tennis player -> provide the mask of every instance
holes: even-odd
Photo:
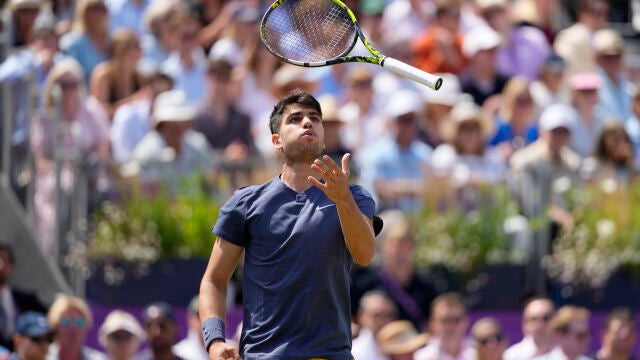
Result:
[[[217,236],[200,288],[199,305],[203,337],[210,359],[295,359],[353,359],[350,350],[351,346],[349,270],[353,262],[365,266],[374,257],[374,233],[382,228],[381,221],[373,216],[375,204],[370,194],[361,186],[349,184],[349,153],[344,156],[340,167],[327,156],[323,156],[324,134],[320,104],[312,95],[295,90],[276,105],[270,117],[271,142],[283,158],[282,173],[264,184],[239,188],[221,209],[213,231]],[[239,352],[225,341],[225,308],[227,284],[244,249],[245,253],[243,280],[243,300],[244,318]]]

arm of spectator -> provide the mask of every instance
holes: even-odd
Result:
[[[34,62],[30,60],[28,54],[25,52],[20,52],[12,55],[8,57],[5,61],[0,64],[0,83],[12,83],[27,76],[33,69]]]
[[[91,74],[89,88],[90,94],[101,103],[110,118],[113,116],[114,110],[109,100],[110,95],[109,86],[110,88],[109,69],[109,63],[103,62],[96,67]]]
[[[198,36],[199,38],[199,42],[204,48],[208,49],[218,40],[225,29],[229,26],[233,12],[239,7],[242,6],[238,1],[231,1],[224,5],[217,17],[209,24],[203,27],[200,31]]]

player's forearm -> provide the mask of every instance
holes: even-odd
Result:
[[[227,282],[220,284],[206,274],[201,283],[198,302],[199,316],[201,321],[211,317],[216,317],[225,320],[226,314]]]
[[[365,266],[372,260],[375,252],[375,240],[372,225],[372,220],[363,215],[355,202],[352,198],[336,205],[345,241],[353,259],[357,264]]]

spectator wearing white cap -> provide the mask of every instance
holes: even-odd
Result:
[[[213,170],[214,157],[206,139],[203,135],[191,129],[192,123],[196,113],[196,109],[188,103],[186,96],[182,91],[172,90],[159,94],[154,102],[152,118],[154,129],[147,134],[134,149],[133,158],[140,166],[142,181],[152,186],[161,185],[167,185],[170,191],[179,190],[178,186],[185,186],[190,181],[196,181],[195,176],[199,174],[210,175]],[[187,191],[185,187],[179,188]]]
[[[145,340],[146,336],[141,326],[134,316],[122,310],[114,310],[109,313],[100,327],[98,334],[100,343],[104,348],[109,360],[129,360],[134,359],[138,351],[143,340]]]
[[[465,34],[463,41],[463,52],[469,59],[469,64],[466,72],[461,77],[462,86],[463,92],[470,94],[478,105],[483,106],[486,100],[495,95],[501,93],[509,77],[505,75],[498,73],[497,69],[496,60],[497,51],[502,41],[499,34],[491,28],[487,26],[479,26]]]
[[[541,115],[539,122],[539,139],[530,145],[515,152],[510,161],[516,187],[516,194],[520,201],[524,215],[528,217],[536,217],[544,215],[547,210],[553,221],[565,226],[572,226],[572,219],[568,213],[570,206],[567,195],[566,190],[570,188],[580,186],[579,170],[581,159],[579,155],[568,147],[578,119],[576,111],[570,106],[563,104],[553,104],[546,108]]]
[[[602,86],[602,79],[596,72],[580,72],[571,76],[569,80],[569,84],[571,91],[571,103],[578,115],[577,121],[572,133],[570,147],[579,154],[583,158],[593,155],[597,139],[601,132],[603,120],[603,115],[598,112],[596,108],[599,100],[598,95],[598,91]]]
[[[417,93],[406,90],[395,92],[384,108],[390,123],[389,130],[392,136],[373,142],[362,151],[358,160],[362,167],[361,181],[372,189],[380,209],[400,209],[406,211],[418,211],[422,206],[422,201],[427,162],[432,152],[431,148],[417,138],[419,117],[423,116],[424,106],[422,99]]]
[[[624,48],[624,42],[620,34],[615,29],[601,29],[595,32],[593,39],[593,44],[596,62],[598,66],[597,72],[602,78],[602,85],[598,90],[599,101],[598,108],[599,113],[607,117],[613,117],[621,121],[623,121],[631,116],[631,103],[633,95],[635,91],[635,86],[629,81],[627,76],[624,72],[623,64]]]
[[[488,142],[495,132],[495,125],[493,120],[476,104],[468,100],[455,105],[443,127],[443,133],[447,142],[436,148],[429,162],[429,170],[430,176],[448,182],[449,189],[457,192],[464,188],[471,188],[483,184],[495,184],[504,180],[506,169],[505,159],[495,149],[488,146]]]
[[[147,79],[147,83],[141,91],[142,94],[140,99],[121,105],[116,111],[113,118],[110,133],[112,157],[115,162],[122,164],[131,160],[132,154],[136,146],[152,128],[152,117],[153,102],[160,93],[170,90],[173,84],[172,78],[167,75],[160,72],[156,72]]]

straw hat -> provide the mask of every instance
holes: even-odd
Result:
[[[338,111],[338,104],[336,98],[331,94],[324,94],[317,98],[320,105],[322,112],[323,123],[329,122],[344,123],[345,121],[339,116]]]
[[[418,333],[412,323],[406,320],[401,320],[397,321],[394,321],[384,326],[378,333],[376,338],[382,353],[389,355],[404,355],[411,354],[422,347],[428,342],[430,335],[425,333]]]
[[[495,131],[495,122],[485,113],[482,110],[478,105],[471,101],[466,100],[461,102],[454,106],[450,113],[448,119],[443,124],[442,130],[443,136],[447,141],[453,141],[458,131],[460,125],[468,121],[477,121],[480,125],[483,138],[486,138],[493,135]]]

